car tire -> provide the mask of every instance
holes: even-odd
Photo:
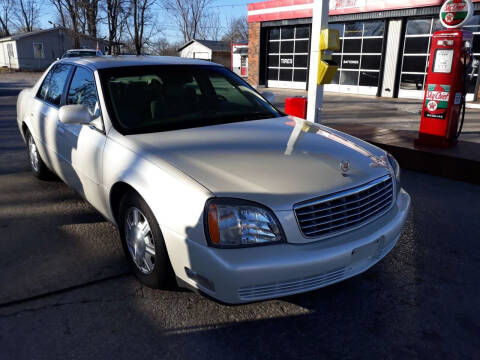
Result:
[[[121,236],[122,244],[125,254],[135,276],[144,284],[152,288],[162,288],[170,284],[173,278],[173,272],[166,248],[163,236],[159,226],[151,210],[145,201],[138,193],[131,191],[124,196],[120,203],[118,219],[119,232]]]
[[[31,133],[27,129],[26,136],[27,147],[29,159],[31,169],[35,177],[39,179],[45,180],[51,178],[51,173],[41,157],[34,139]]]

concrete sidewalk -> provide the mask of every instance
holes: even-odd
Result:
[[[408,130],[418,132],[420,121],[422,101],[417,99],[402,99],[380,98],[369,96],[329,93],[325,93],[324,98],[322,120],[322,124],[329,126],[339,124],[366,125],[385,129],[398,130]],[[480,143],[480,109],[467,109],[466,113],[464,130],[459,140],[471,142]],[[306,96],[306,91],[296,90],[272,89],[258,89],[261,91],[272,91],[276,96],[276,104],[279,108],[284,109],[285,102],[285,98],[295,96]]]

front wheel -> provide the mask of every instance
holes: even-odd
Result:
[[[172,271],[163,237],[158,224],[152,212],[144,200],[135,192],[129,192],[122,200],[120,205],[119,220],[119,226],[124,252],[136,276],[141,282],[150,287],[155,288],[163,287],[172,276]]]
[[[36,144],[32,135],[28,130],[26,135],[27,141],[27,146],[31,169],[36,178],[42,179],[46,179],[50,177],[50,172],[41,157]]]

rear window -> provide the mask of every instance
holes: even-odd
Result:
[[[238,77],[226,69],[214,66],[138,66],[123,68],[113,68],[100,71],[102,85],[105,90],[107,106],[116,126],[122,133],[132,133],[155,132],[181,129],[227,123],[277,117],[282,115],[246,83]]]

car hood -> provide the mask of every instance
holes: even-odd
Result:
[[[323,126],[292,117],[269,119],[227,124],[150,134],[130,135],[125,138],[136,150],[153,163],[160,166],[166,161],[204,186],[217,196],[240,198],[262,203],[275,210],[292,210],[292,204],[355,187],[388,174],[388,168],[383,151],[362,141]],[[346,172],[342,170],[341,162],[347,167],[347,161],[350,167]]]

